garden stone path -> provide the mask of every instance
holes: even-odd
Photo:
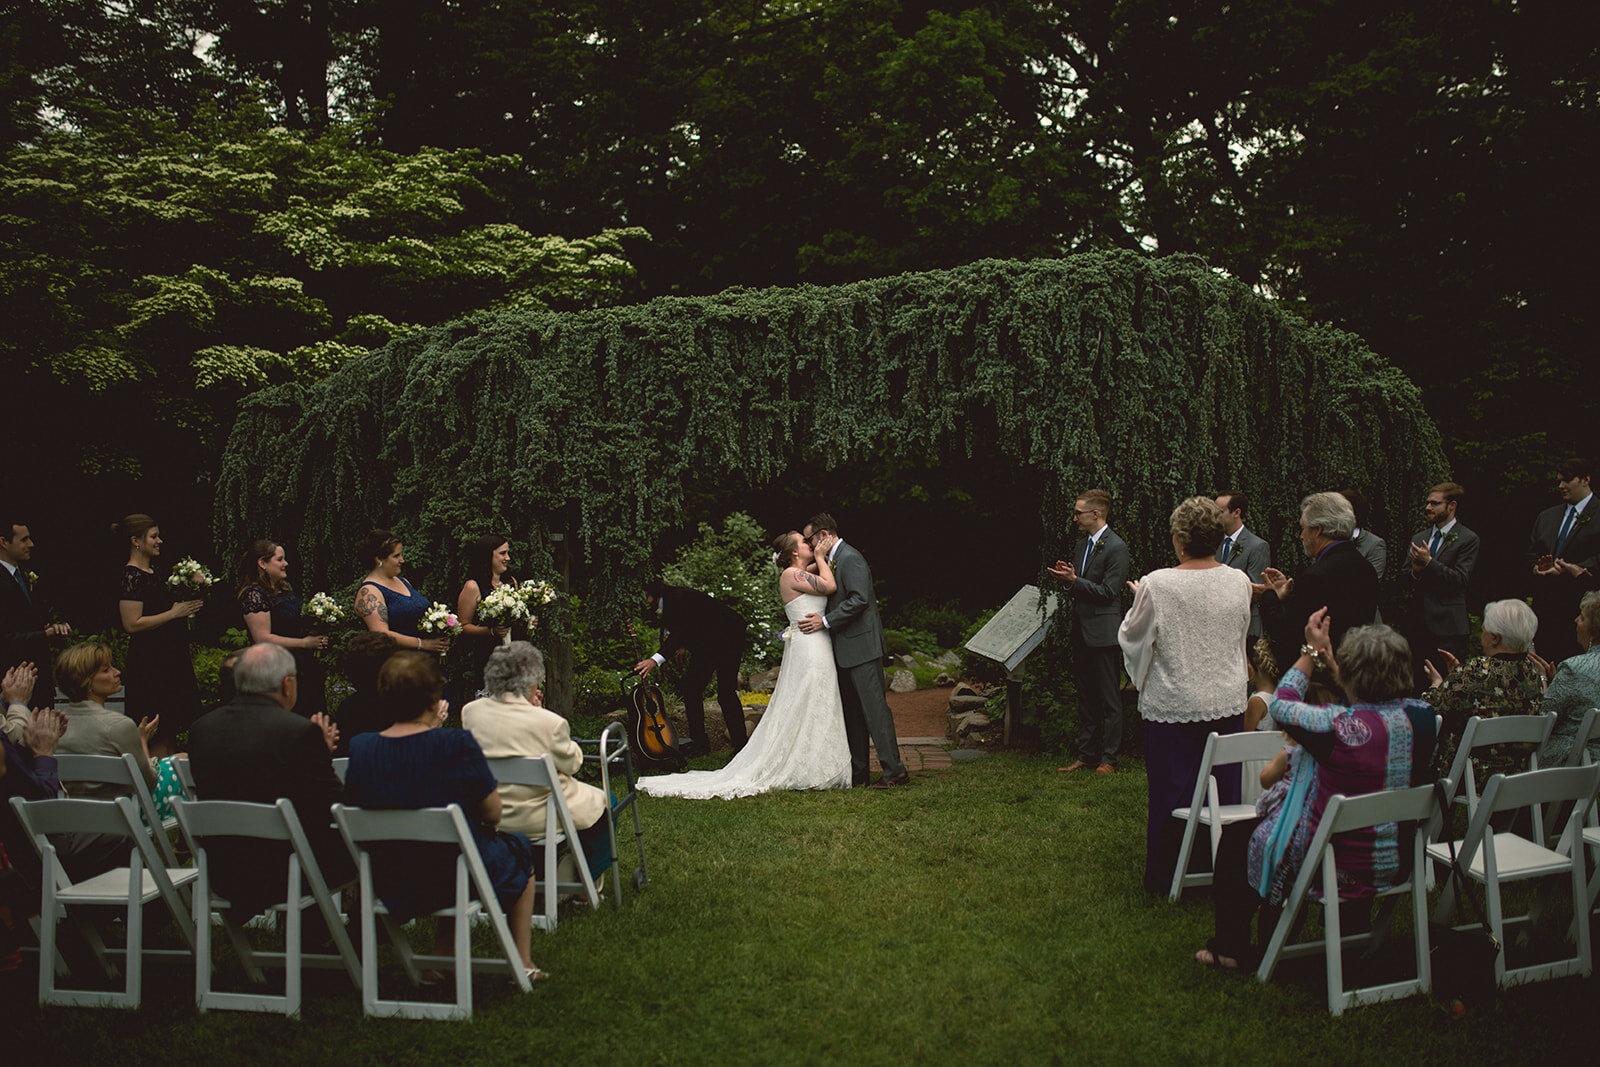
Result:
[[[951,753],[945,748],[950,692],[949,688],[931,688],[902,693],[888,691],[887,700],[895,725],[901,760],[911,774],[949,770],[952,765]],[[870,770],[875,773],[882,771],[875,751],[870,762]]]

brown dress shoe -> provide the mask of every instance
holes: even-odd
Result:
[[[1116,773],[1117,769],[1115,766],[1108,763],[1102,762],[1096,768],[1094,773],[1098,775],[1110,775]]]
[[[1058,768],[1058,773],[1070,773],[1085,769],[1089,766],[1085,761],[1080,759],[1074,761],[1067,766]]]

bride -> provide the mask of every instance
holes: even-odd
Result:
[[[649,795],[728,799],[777,790],[845,788],[851,785],[851,762],[830,636],[824,631],[804,635],[795,624],[807,613],[823,613],[827,596],[837,589],[830,566],[794,531],[774,538],[774,562],[782,571],[778,585],[790,624],[780,673],[767,708],[745,746],[721,769],[640,778],[637,787]]]

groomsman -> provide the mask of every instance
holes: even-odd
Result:
[[[1563,502],[1541,512],[1535,519],[1526,558],[1533,573],[1533,606],[1539,621],[1537,652],[1552,663],[1579,653],[1574,626],[1580,594],[1594,586],[1596,573],[1600,573],[1600,523],[1594,522],[1595,510],[1591,489],[1592,463],[1586,458],[1569,458],[1557,466],[1558,489]]]
[[[1226,535],[1215,556],[1218,561],[1245,572],[1253,584],[1261,584],[1263,571],[1271,565],[1270,547],[1264,539],[1245,528],[1244,517],[1248,501],[1246,493],[1242,490],[1232,489],[1218,496],[1216,502],[1224,513]],[[1251,621],[1248,634],[1252,643],[1263,634],[1259,606],[1253,598]]]
[[[645,588],[646,605],[658,613],[664,639],[660,651],[636,664],[635,673],[642,677],[678,653],[686,654],[681,693],[690,730],[690,743],[684,751],[690,756],[703,755],[711,750],[705,726],[703,692],[714,673],[719,704],[734,752],[738,752],[747,741],[742,706],[738,694],[739,669],[747,640],[745,620],[734,609],[697,590],[650,581]]]
[[[1073,603],[1075,622],[1072,640],[1074,672],[1079,702],[1079,729],[1077,758],[1061,771],[1070,772],[1091,768],[1098,774],[1110,775],[1116,772],[1122,728],[1120,685],[1123,658],[1117,637],[1123,614],[1122,594],[1129,570],[1129,551],[1124,541],[1107,526],[1111,497],[1107,491],[1093,488],[1076,500],[1074,519],[1084,536],[1073,546],[1071,562],[1058,560],[1048,571],[1064,582]]]
[[[1444,482],[1430,488],[1423,507],[1429,525],[1413,535],[1408,551],[1411,577],[1419,586],[1421,633],[1414,651],[1416,681],[1421,685],[1426,677],[1422,661],[1432,659],[1440,673],[1447,673],[1446,664],[1435,653],[1443,650],[1463,663],[1468,657],[1468,620],[1466,590],[1481,546],[1477,535],[1458,521],[1457,512],[1465,490],[1458,483]]]
[[[35,586],[37,578],[28,570],[34,543],[26,524],[13,521],[0,526],[0,675],[21,662],[32,662],[38,672],[30,703],[33,708],[52,706],[55,693],[49,637],[70,635],[72,629],[64,623],[50,623],[46,603]]]

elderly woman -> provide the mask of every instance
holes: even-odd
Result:
[[[55,749],[60,754],[111,755],[133,754],[149,789],[155,790],[159,772],[149,750],[150,739],[158,727],[158,717],[142,719],[136,724],[123,713],[106,708],[107,699],[122,689],[121,676],[107,647],[96,643],[81,643],[64,650],[54,662],[57,681],[70,700],[56,709],[67,715],[68,728]],[[75,783],[70,790],[73,796],[108,800],[128,792],[125,788],[106,783]]]
[[[413,650],[397,652],[384,662],[378,674],[378,694],[386,704],[393,723],[381,731],[361,734],[352,739],[344,793],[347,804],[368,808],[413,809],[459,805],[467,819],[486,873],[494,886],[530,980],[547,977],[529,958],[535,880],[531,877],[532,849],[526,835],[496,831],[504,810],[495,779],[474,736],[465,730],[441,729],[448,712],[437,657]],[[454,894],[454,864],[436,862],[436,846],[390,843],[372,853],[377,889],[387,907],[401,922],[448,905]],[[441,920],[435,934],[435,954],[450,955],[452,926]]]
[[[467,704],[463,710],[463,726],[474,735],[487,758],[536,757],[548,753],[554,757],[566,803],[574,818],[589,869],[597,877],[612,864],[607,799],[603,790],[572,778],[584,760],[580,747],[571,739],[567,719],[541,706],[545,669],[541,654],[530,642],[516,641],[493,650],[485,666],[485,688],[491,695]],[[502,827],[540,839],[544,834],[548,790],[528,786],[503,784],[498,787],[503,806]],[[536,867],[542,860],[542,852],[535,850]]]
[[[1224,511],[1210,498],[1196,497],[1183,501],[1171,514],[1169,527],[1178,565],[1149,573],[1142,581],[1128,583],[1134,591],[1134,601],[1117,634],[1129,677],[1139,693],[1139,708],[1144,725],[1148,787],[1147,851],[1143,886],[1149,893],[1166,891],[1181,841],[1171,811],[1191,798],[1209,732],[1232,733],[1243,729],[1244,692],[1241,684],[1247,676],[1245,644],[1251,619],[1251,584],[1247,574],[1213,559],[1226,531]],[[1224,803],[1239,802],[1237,768],[1223,785]]]
[[[1349,630],[1334,657],[1328,612],[1319,609],[1307,622],[1300,656],[1281,679],[1270,713],[1316,764],[1299,771],[1281,806],[1264,817],[1232,824],[1224,832],[1215,867],[1216,935],[1196,956],[1196,961],[1230,970],[1252,965],[1259,954],[1249,937],[1252,915],[1266,901],[1260,923],[1264,942],[1297,875],[1329,799],[1336,794],[1355,795],[1425,784],[1430,780],[1436,716],[1427,704],[1404,696],[1412,691],[1410,646],[1398,633],[1381,624]],[[1374,891],[1404,880],[1398,826],[1392,825],[1341,835],[1333,843],[1341,874],[1348,878],[1340,897],[1358,910],[1350,916],[1350,929],[1360,929]],[[1320,662],[1347,694],[1350,706],[1304,704],[1311,672]]]
[[[1536,663],[1527,655],[1540,622],[1530,607],[1521,600],[1508,599],[1485,605],[1481,641],[1483,655],[1460,665],[1450,653],[1440,650],[1447,673],[1442,677],[1431,661],[1424,662],[1431,686],[1422,696],[1443,719],[1434,767],[1439,777],[1449,773],[1468,717],[1539,714],[1543,695],[1543,679]],[[1513,773],[1526,768],[1526,753],[1518,753],[1513,746],[1497,746],[1482,756],[1473,756],[1475,778],[1481,788],[1493,773]]]
[[[1555,714],[1557,718],[1551,734],[1540,754],[1540,766],[1557,766],[1565,762],[1570,755],[1582,718],[1588,709],[1600,706],[1600,591],[1590,591],[1582,597],[1575,623],[1578,644],[1584,651],[1561,662],[1556,668],[1544,697],[1542,711]],[[1590,758],[1600,761],[1600,742],[1589,742]]]

